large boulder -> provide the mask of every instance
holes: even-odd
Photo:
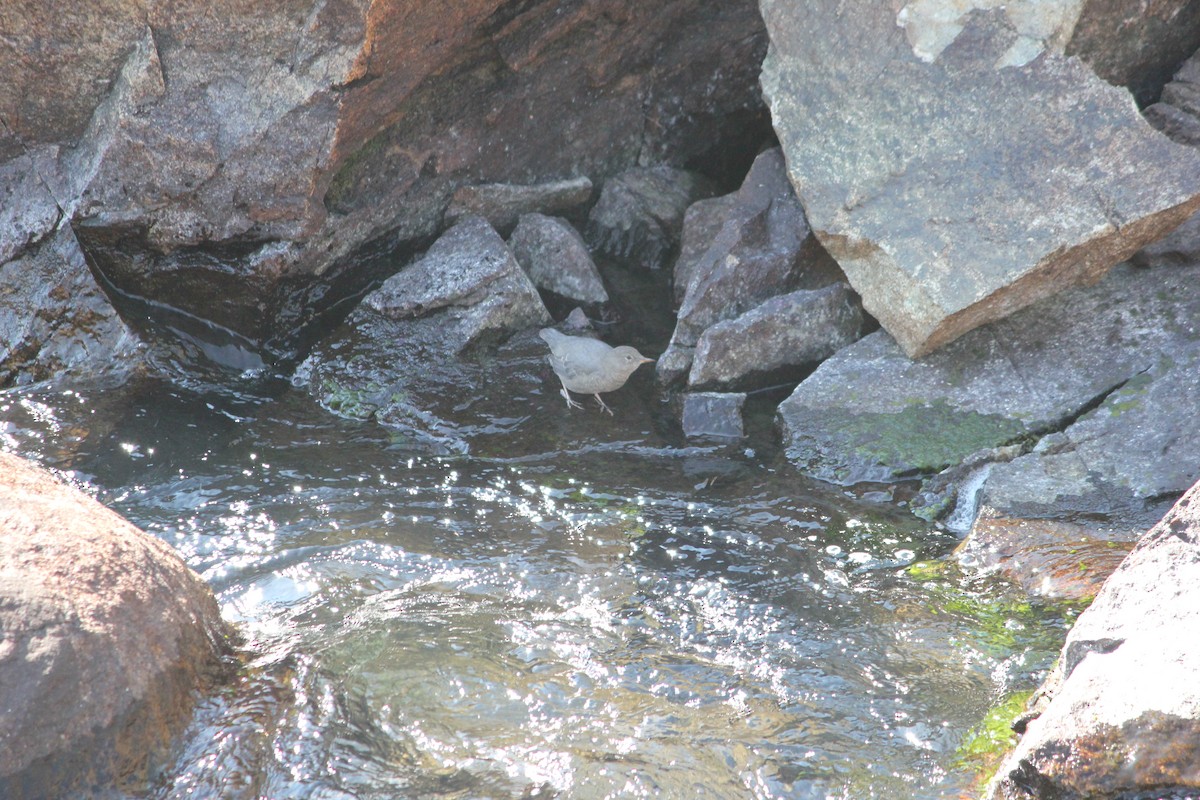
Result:
[[[43,237],[62,211],[94,266],[119,289],[218,324],[271,350],[292,352],[299,329],[361,291],[437,233],[454,190],[471,183],[529,185],[587,175],[599,180],[638,163],[688,163],[768,129],[756,83],[766,35],[752,0],[715,5],[689,0],[650,5],[627,0],[599,4],[471,0],[453,5],[376,0],[291,0],[265,5],[231,1],[106,0],[84,6],[66,0],[5,5],[4,47],[0,49],[0,197],[15,198],[0,205],[0,261],[19,256],[5,242]],[[36,163],[36,176],[3,165],[26,157]],[[21,188],[31,182],[45,187],[55,203]]]
[[[1126,90],[1104,82],[1083,61],[1062,55],[1078,17],[1078,4],[1017,2],[985,11],[935,3],[896,6],[864,0],[816,0],[802,5],[780,0],[759,3],[772,41],[761,80],[793,182],[814,233],[844,271],[868,310],[913,358],[927,354],[981,325],[1004,317],[1073,284],[1094,282],[1114,265],[1174,228],[1200,206],[1200,153],[1171,141],[1146,124]]]
[[[1145,530],[1200,474],[1194,453],[1200,452],[1200,330],[1193,323],[1200,315],[1200,263],[1186,266],[1120,267],[1095,286],[1070,289],[1004,319],[972,331],[922,360],[912,361],[885,331],[873,333],[827,359],[778,409],[787,454],[800,469],[817,478],[844,484],[920,478],[934,484],[936,473],[949,470],[955,486],[932,493],[952,500],[956,490],[971,486],[965,527],[971,526],[976,502],[992,509],[991,518],[1068,517],[1095,526]]]
[[[1056,666],[1041,689],[1020,741],[999,769],[988,794],[994,800],[1053,798],[1060,800],[1107,797],[1192,797],[1200,790],[1200,484],[1196,485],[1150,530],[1108,580],[1087,610],[1079,617],[1069,633]]]
[[[89,497],[12,454],[0,453],[0,628],[4,633],[0,656],[0,794],[6,798],[73,796],[71,791],[121,781],[144,782],[189,717],[198,693],[229,676],[232,630],[222,620],[213,593],[163,541],[142,532]]]

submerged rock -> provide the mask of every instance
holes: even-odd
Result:
[[[1170,231],[1200,207],[1200,153],[1170,141],[1142,120],[1127,92],[1098,78],[1082,61],[1061,55],[1077,16],[1068,3],[1049,10],[1045,28],[1026,28],[1026,3],[943,16],[938,5],[909,4],[901,10],[867,0],[824,0],[804,5],[764,0],[760,4],[772,41],[761,79],[793,182],[815,234],[845,272],[867,309],[913,358],[930,353],[980,325],[1003,318],[1071,285],[1094,282],[1115,264]]]
[[[685,436],[690,437],[741,438],[744,434],[742,411],[747,395],[742,393],[690,392],[683,395],[682,426]]]
[[[1193,796],[1200,788],[1200,657],[1200,484],[1191,488],[1156,526],[1139,542],[1072,627],[1055,668],[1042,687],[1021,739],[1000,767],[987,795],[994,800],[1015,800],[1019,798],[1154,797]]]
[[[687,382],[689,387],[755,388],[786,371],[814,365],[862,336],[867,320],[856,297],[847,284],[839,282],[817,290],[802,290],[774,297],[736,318],[716,323],[702,333],[697,344]]]
[[[476,214],[485,218],[497,232],[504,236],[511,234],[523,215],[536,213],[541,215],[560,216],[582,211],[591,198],[594,184],[585,175],[577,178],[532,185],[494,184],[483,184],[460,187],[454,193],[446,213],[446,222],[451,223],[468,214]]]
[[[968,334],[918,362],[910,360],[885,331],[874,332],[825,361],[778,409],[786,450],[796,467],[817,478],[844,484],[924,478],[965,461],[977,452],[1014,444],[1023,455],[993,464],[982,485],[980,502],[1006,517],[1083,516],[1100,525],[1142,527],[1194,481],[1200,471],[1193,454],[1200,451],[1200,394],[1197,383],[1200,332],[1191,321],[1200,318],[1200,264],[1140,269],[1124,264],[1095,286],[1074,288]]]
[[[517,260],[536,286],[573,301],[588,304],[607,303],[609,298],[601,277],[582,237],[566,220],[535,213],[522,215],[509,240],[509,245]]]
[[[656,367],[659,380],[667,384],[683,377],[691,367],[694,349],[709,326],[748,312],[770,298],[802,288],[819,288],[837,280],[841,274],[810,235],[803,211],[787,179],[782,152],[777,148],[759,154],[738,192],[692,205],[686,218],[683,249],[675,267],[676,293],[684,286],[671,343]],[[740,342],[741,347],[751,347],[751,342]]]
[[[0,654],[0,795],[12,799],[74,795],[97,786],[131,781],[145,786],[173,738],[190,718],[198,693],[229,677],[232,630],[223,620],[211,590],[166,543],[141,531],[99,503],[13,455],[0,453],[0,627],[5,633]]]
[[[632,168],[606,181],[588,219],[586,237],[596,251],[619,261],[656,270],[664,266],[678,250],[685,212],[690,205],[700,199],[715,194],[715,189],[710,181],[696,173],[664,166]]]

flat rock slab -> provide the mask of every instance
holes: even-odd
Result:
[[[743,393],[695,392],[683,395],[682,426],[686,437],[740,438],[744,436],[742,410],[747,396]]]
[[[1200,401],[1197,397],[1197,351],[1200,346],[1200,264],[1142,269],[1123,264],[1095,286],[1077,287],[968,334],[918,362],[908,358],[887,332],[879,331],[841,350],[821,365],[778,409],[787,455],[799,469],[817,478],[842,484],[926,477],[958,464],[978,452],[1014,444],[1020,457],[994,465],[982,489],[985,502],[1001,511],[1042,516],[1059,507],[1135,521],[1191,486],[1198,468],[1194,454],[1200,451]]]
[[[609,297],[600,274],[581,235],[564,219],[537,213],[529,213],[521,216],[509,240],[509,246],[521,266],[536,286],[573,301],[592,305],[609,302]]]
[[[1092,282],[1146,244],[1168,233],[1200,205],[1200,153],[1158,134],[1141,118],[1127,91],[1105,83],[1079,60],[1062,56],[1020,27],[1020,17],[1033,3],[1013,3],[1000,10],[963,12],[949,23],[925,18],[914,3],[897,13],[892,5],[863,0],[818,0],[800,5],[779,0],[760,0],[771,41],[761,80],[793,182],[815,235],[841,266],[866,308],[913,358],[927,354],[982,324],[1002,318],[1070,285]],[[1049,30],[1041,38],[1060,42],[1063,30]]]
[[[988,795],[993,800],[1041,797],[1192,797],[1200,788],[1200,570],[1200,487],[1192,487],[1125,559],[1070,631],[1058,663],[1040,691],[1033,712],[1038,714],[999,770]]]

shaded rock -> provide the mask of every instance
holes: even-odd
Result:
[[[503,241],[482,217],[472,215],[463,218],[441,236],[419,260],[395,274],[362,301],[364,305],[390,319],[420,318],[440,309],[451,308],[456,325],[448,325],[441,347],[448,353],[457,354],[489,331],[513,331],[548,322],[549,317],[536,291]]]
[[[982,486],[982,501],[1005,516],[1087,515],[1099,524],[1136,526],[1196,478],[1197,433],[1196,357],[1200,332],[1192,322],[1200,313],[1200,264],[1139,269],[1124,264],[1095,286],[1074,288],[964,336],[921,361],[911,361],[884,331],[871,334],[828,359],[781,405],[778,413],[788,455],[800,470],[821,479],[845,484],[931,476],[982,451],[1014,444],[1024,455],[993,465]]]
[[[704,331],[717,322],[734,318],[774,296],[803,288],[817,288],[835,281],[841,274],[809,233],[803,211],[787,178],[782,152],[777,148],[760,153],[738,192],[692,206],[685,231],[685,244],[674,270],[677,295],[681,284],[685,286],[670,346],[656,367],[659,380],[667,384],[683,376],[691,366],[692,352]]]
[[[553,216],[561,216],[581,211],[591,199],[594,184],[585,176],[533,185],[499,184],[483,184],[459,187],[454,193],[446,213],[446,222],[450,223],[467,214],[482,215],[503,237],[511,234],[523,215],[536,213]]]
[[[689,392],[683,395],[682,426],[686,437],[706,437],[741,438],[744,434],[742,411],[746,398],[744,393]]]
[[[22,245],[20,257],[0,264],[0,365],[0,387],[61,378],[119,381],[143,363],[144,351],[137,335],[126,325],[95,282],[70,226],[63,225],[45,232],[37,241]]]
[[[1111,267],[1177,226],[1200,206],[1200,153],[1164,138],[1145,123],[1124,90],[1105,83],[1078,60],[1061,56],[1061,44],[1075,19],[1067,4],[1053,7],[1049,26],[1025,29],[1024,3],[941,18],[938,6],[909,5],[899,12],[877,3],[824,0],[807,6],[764,0],[760,4],[772,41],[761,79],[793,181],[815,235],[841,266],[866,308],[913,358],[929,353],[978,326],[1002,318],[1068,286],[1095,281]]]
[[[1066,55],[1079,57],[1107,82],[1128,88],[1140,107],[1151,102],[1179,65],[1200,47],[1200,6],[1192,0],[1163,0],[1151,8],[1139,8],[1109,0],[1088,0],[1082,4],[1061,6],[1072,16],[1076,15],[1065,50]]]
[[[467,446],[454,425],[433,411],[446,399],[470,396],[486,383],[480,378],[488,348],[522,330],[551,322],[541,299],[505,243],[481,216],[466,216],[439,238],[422,257],[390,278],[365,298],[336,333],[316,348],[297,370],[293,382],[307,387],[327,409],[350,417],[373,418],[406,430],[420,442],[448,452],[464,452]]]
[[[1130,261],[1140,266],[1150,266],[1156,264],[1164,264],[1185,265],[1191,263],[1200,263],[1200,213],[1196,213],[1169,235],[1138,252]]]
[[[835,283],[822,289],[798,291],[774,297],[736,318],[716,323],[702,333],[696,347],[688,379],[689,387],[753,388],[783,370],[795,370],[816,364],[862,336],[867,321],[857,299],[846,283]]]
[[[1035,697],[1034,715],[1013,752],[1006,757],[987,795],[993,799],[1173,796],[1193,796],[1200,787],[1200,686],[1196,670],[1200,632],[1200,486],[1192,487],[1157,525],[1149,531],[1107,581],[1088,609],[1074,623],[1055,668]]]
[[[565,220],[536,213],[522,215],[508,242],[512,252],[535,286],[574,301],[589,304],[606,303],[609,298],[600,275],[581,235]]]
[[[0,658],[0,791],[5,798],[64,796],[96,786],[128,781],[145,786],[173,738],[187,722],[198,693],[229,677],[230,627],[222,621],[213,593],[167,544],[143,532],[90,498],[11,454],[0,453],[0,627],[5,632]]]
[[[1200,146],[1200,53],[1191,57],[1162,89],[1160,100],[1146,108],[1143,113],[1147,120],[1156,128],[1178,143],[1193,146]]]
[[[586,238],[595,250],[614,259],[634,265],[654,269],[662,268],[676,253],[679,245],[685,212],[692,203],[716,193],[712,182],[695,173],[665,166],[632,168],[606,181],[598,199],[589,214],[586,230]]]
[[[569,175],[609,176],[638,163],[711,161],[748,136],[759,139],[770,130],[756,85],[766,35],[752,0],[716,5],[689,0],[652,7],[636,2],[550,4],[471,0],[448,9],[437,5],[349,0],[284,2],[263,8],[224,0],[206,4],[109,1],[87,6],[53,0],[6,8],[0,105],[0,168],[11,159],[29,157],[55,165],[40,176],[75,229],[92,263],[121,290],[214,322],[271,350],[291,354],[306,325],[360,293],[436,234],[455,190],[466,184],[537,185]],[[0,197],[28,179],[0,177]],[[18,229],[0,239],[22,239]]]
[[[968,537],[954,551],[961,566],[968,572],[996,573],[1017,584],[1030,595],[1077,600],[1091,599],[1096,595],[1104,581],[1119,565],[1145,529],[1098,527],[1059,520],[1004,517],[989,509],[983,512],[975,522]]]

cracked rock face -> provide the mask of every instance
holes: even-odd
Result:
[[[1155,527],[1141,540],[1072,627],[1055,669],[1039,691],[1032,719],[1016,747],[1001,766],[989,792],[990,800],[1014,800],[1032,797],[1093,797],[1194,795],[1200,785],[1200,685],[1195,675],[1200,639],[1200,483],[1190,489]]]
[[[1159,134],[1142,119],[1128,93],[1101,80],[1083,62],[1061,55],[1074,17],[1063,4],[1010,3],[1000,9],[959,11],[949,26],[915,2],[897,14],[891,5],[862,0],[820,0],[802,5],[764,0],[760,3],[772,42],[761,80],[794,185],[815,235],[841,266],[864,305],[912,358],[928,354],[981,325],[997,320],[1072,285],[1094,282],[1114,265],[1174,228],[1200,206],[1200,154]],[[1042,28],[1026,19],[1044,6],[1059,13]]]

